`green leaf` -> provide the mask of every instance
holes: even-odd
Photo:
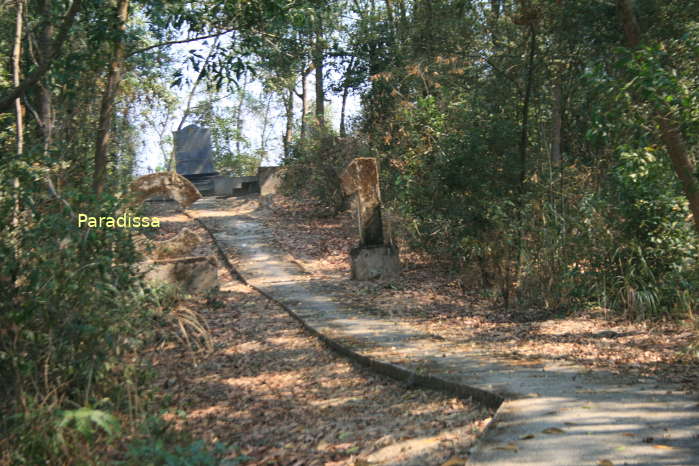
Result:
[[[118,420],[111,414],[107,412],[86,407],[83,407],[76,410],[59,411],[61,418],[57,425],[59,432],[59,437],[62,442],[62,437],[60,431],[74,424],[75,429],[84,435],[91,435],[95,432],[94,427],[96,426],[102,428],[105,432],[111,436],[120,432],[120,425]]]

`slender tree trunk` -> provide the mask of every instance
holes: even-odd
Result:
[[[315,41],[313,53],[313,64],[315,68],[315,92],[316,102],[315,115],[317,123],[320,127],[324,127],[325,111],[325,101],[323,71],[324,73],[323,62],[324,57],[323,34],[323,28],[321,14],[317,9],[315,32]]]
[[[408,30],[408,23],[405,0],[395,0],[394,15],[396,38],[397,39],[394,44],[398,53],[399,53],[406,41],[406,33]]]
[[[296,84],[294,81],[289,87],[285,104],[286,122],[286,129],[284,135],[283,142],[284,158],[287,158],[290,154],[293,135],[293,124],[294,112],[293,108],[294,98],[294,88]]]
[[[509,308],[511,302],[512,286],[513,279],[519,281],[522,268],[524,241],[522,206],[524,201],[523,196],[525,192],[525,184],[527,176],[529,133],[529,114],[534,74],[534,61],[536,50],[536,30],[534,24],[529,24],[529,49],[527,63],[527,71],[525,89],[522,106],[520,142],[519,147],[519,172],[518,183],[519,197],[516,202],[520,206],[515,214],[518,231],[516,241],[516,250],[509,249],[505,265],[503,296],[505,308]],[[514,271],[511,271],[510,265],[514,259],[515,264]]]
[[[241,150],[241,146],[243,127],[244,120],[243,119],[243,109],[244,105],[247,82],[247,75],[245,75],[242,86],[239,90],[239,97],[237,105],[236,116],[236,153],[237,157],[240,157],[242,152]]]
[[[524,185],[527,173],[527,157],[528,141],[529,119],[529,110],[533,85],[534,60],[536,47],[536,33],[534,25],[530,26],[530,42],[527,68],[527,72],[525,92],[522,108],[522,118],[519,151],[519,155],[520,171],[519,178],[520,188]]]
[[[560,167],[561,163],[561,138],[562,116],[562,104],[561,81],[560,75],[557,75],[554,79],[554,83],[552,93],[553,95],[552,110],[551,145],[550,160],[552,166],[556,168]]]
[[[390,27],[391,32],[394,33],[397,29],[396,25],[394,12],[393,1],[391,0],[385,0],[387,16]]]
[[[346,126],[345,122],[346,116],[346,102],[348,97],[349,89],[349,77],[353,71],[354,67],[355,58],[353,56],[350,60],[343,85],[342,101],[341,106],[340,129],[340,136],[345,138],[346,134]]]
[[[341,108],[340,129],[339,127],[340,133],[340,137],[346,137],[346,126],[345,122],[346,112],[346,103],[348,95],[348,86],[345,85],[343,89]]]
[[[302,87],[301,100],[302,98],[302,106],[301,121],[300,136],[301,140],[305,140],[306,130],[306,120],[308,112],[308,103],[307,80],[307,74],[305,70],[304,70],[301,77]]]
[[[44,141],[44,153],[47,153],[52,143],[53,125],[52,95],[47,85],[43,80],[38,81],[38,102],[37,109],[40,119],[39,123]],[[41,14],[46,20],[40,29],[37,50],[38,63],[39,67],[45,66],[50,58],[49,55],[54,28],[51,22],[51,3],[47,0],[40,1],[40,8]]]
[[[192,101],[198,87],[204,76],[209,62],[219,42],[219,38],[217,37],[209,51],[207,56],[188,95],[186,106],[176,131],[180,131],[184,125],[191,112],[191,107]],[[173,137],[172,152],[168,163],[167,164],[169,171],[176,171],[176,150],[174,136]]]
[[[117,28],[119,35],[115,42],[112,59],[110,63],[107,82],[102,98],[97,133],[94,163],[93,189],[97,195],[101,194],[104,189],[107,161],[110,140],[112,135],[112,123],[114,111],[113,107],[119,90],[119,86],[125,55],[125,46],[123,34],[125,32],[128,15],[129,0],[117,0],[116,11]]]
[[[23,32],[23,18],[24,14],[23,9],[24,5],[23,0],[17,0],[16,11],[15,36],[12,57],[13,84],[16,88],[20,85],[21,77],[21,48]],[[23,109],[20,96],[15,99],[16,129],[16,149],[19,156],[23,154],[24,148]],[[19,191],[20,185],[19,177],[13,178],[14,197],[15,195],[11,223],[13,227],[18,227],[21,208]],[[9,286],[14,287],[14,276]]]
[[[266,153],[268,135],[269,125],[269,117],[272,98],[271,92],[267,97],[263,117],[261,133],[260,148],[263,158]]]
[[[23,0],[17,0],[16,9],[15,34],[14,43],[12,54],[12,62],[13,84],[16,88],[20,85],[21,77],[21,61],[22,47],[24,7]],[[16,123],[16,134],[17,154],[20,155],[24,153],[24,136],[23,107],[19,96],[14,100]]]
[[[673,168],[682,185],[683,189],[688,200],[694,223],[696,233],[699,235],[699,182],[697,182],[696,169],[694,164],[689,157],[684,137],[679,126],[676,122],[664,115],[660,115],[657,117],[661,132],[661,136],[671,160]]]
[[[56,37],[52,40],[50,50],[48,57],[44,64],[40,66],[23,80],[18,86],[14,86],[7,94],[0,96],[0,113],[8,111],[12,108],[15,99],[19,97],[43,78],[50,68],[52,63],[60,54],[62,48],[68,36],[77,14],[80,10],[82,6],[82,0],[74,0],[66,14],[60,26]]]
[[[496,19],[499,19],[500,13],[501,4],[501,0],[490,0],[491,6],[491,11],[493,15]]]
[[[686,143],[679,124],[674,120],[666,110],[659,108],[655,108],[655,118],[659,126],[662,140],[666,148],[674,170],[681,183],[693,217],[695,231],[699,236],[699,184],[695,174],[696,168],[689,155]],[[620,13],[626,43],[629,48],[637,48],[641,43],[641,31],[633,7],[633,0],[617,0],[617,7]]]
[[[617,5],[621,18],[626,42],[628,47],[635,48],[639,46],[641,41],[641,33],[633,7],[633,0],[617,0]]]

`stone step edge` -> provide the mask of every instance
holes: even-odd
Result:
[[[250,283],[239,270],[234,267],[227,254],[216,239],[212,230],[201,220],[197,217],[184,210],[185,215],[198,223],[208,234],[224,264],[231,274],[245,284],[280,306],[293,318],[299,322],[306,331],[318,339],[325,345],[337,353],[356,363],[361,365],[378,374],[389,377],[400,382],[408,383],[410,387],[430,389],[462,398],[469,398],[492,410],[493,414],[472,445],[470,451],[472,452],[480,448],[483,440],[499,421],[502,414],[502,406],[507,400],[498,394],[465,384],[449,381],[439,377],[422,375],[412,370],[393,364],[384,362],[362,355],[348,347],[326,336],[310,325],[288,306],[263,290]]]

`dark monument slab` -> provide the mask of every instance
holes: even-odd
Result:
[[[213,163],[211,137],[210,130],[193,124],[173,133],[175,149],[176,172],[191,181],[203,195],[214,195],[214,177],[218,174]]]
[[[174,143],[175,147],[176,168],[176,172],[182,175],[196,175],[216,173],[213,162],[210,130],[196,125],[190,125],[180,130],[173,132]]]

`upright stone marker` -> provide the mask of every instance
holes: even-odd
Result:
[[[360,244],[351,250],[350,254],[352,274],[352,278],[358,280],[368,280],[380,278],[390,279],[399,275],[400,265],[398,250],[395,245],[385,244],[382,224],[378,166],[375,158],[355,158],[346,168],[341,176],[341,182],[344,193],[349,196],[354,195],[356,201]]]
[[[213,174],[217,173],[213,165],[210,130],[196,125],[189,125],[181,130],[173,132],[174,143],[175,147],[176,168],[176,172],[182,175],[190,175]]]
[[[176,172],[191,181],[204,196],[215,195],[214,179],[217,174],[213,162],[210,130],[196,125],[189,125],[181,130],[173,132],[175,150]]]

